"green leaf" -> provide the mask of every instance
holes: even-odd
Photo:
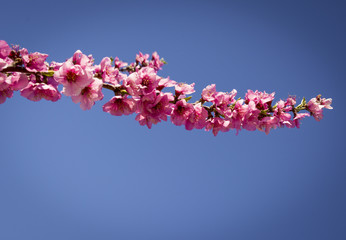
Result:
[[[52,70],[51,70],[47,72],[42,72],[40,73],[44,76],[50,77],[54,77],[53,76],[55,72]]]
[[[186,101],[187,102],[193,97],[191,96],[184,98]]]
[[[163,64],[167,64],[167,62],[163,59],[165,58],[161,58],[160,60]]]

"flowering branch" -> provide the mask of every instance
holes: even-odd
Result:
[[[237,91],[225,92],[216,91],[215,83],[204,88],[198,101],[190,103],[195,84],[178,83],[168,78],[160,77],[157,73],[166,63],[155,51],[149,61],[149,54],[137,53],[135,62],[128,64],[119,60],[107,57],[103,58],[99,65],[95,65],[91,55],[87,56],[78,50],[74,55],[63,63],[51,62],[49,65],[46,61],[47,54],[37,53],[29,53],[27,49],[16,46],[11,47],[4,41],[0,39],[0,105],[13,96],[13,91],[20,91],[20,95],[34,102],[43,99],[55,102],[61,98],[61,93],[68,96],[84,110],[90,110],[95,103],[103,99],[102,88],[113,91],[114,95],[103,107],[104,111],[116,116],[137,114],[136,119],[140,125],[145,125],[149,128],[161,121],[166,121],[170,117],[171,122],[178,126],[184,125],[187,130],[198,129],[212,130],[213,134],[217,135],[219,131],[226,132],[234,128],[237,133],[242,129],[253,131],[257,129],[268,134],[270,130],[278,127],[299,128],[301,119],[308,116],[312,116],[319,122],[323,117],[323,108],[331,109],[332,98],[325,99],[319,95],[306,102],[305,98],[296,106],[296,98],[291,96],[284,100],[279,100],[273,105],[274,93],[269,94],[264,92],[248,90],[244,99],[236,98]],[[174,86],[174,93],[162,91]],[[63,86],[62,92],[57,89],[59,85]]]

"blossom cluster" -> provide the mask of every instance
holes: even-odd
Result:
[[[258,130],[263,131],[267,134],[273,129],[280,127],[299,128],[301,119],[308,116],[312,116],[319,122],[323,117],[323,108],[331,109],[332,99],[323,98],[319,95],[306,103],[305,97],[296,107],[296,98],[291,96],[284,100],[279,100],[274,104],[274,93],[248,90],[244,98],[236,98],[237,91],[225,92],[217,91],[215,84],[208,85],[202,91],[200,99],[194,102],[190,102],[195,84],[182,83],[159,76],[158,72],[166,62],[155,52],[151,55],[138,53],[134,62],[129,64],[120,60],[104,57],[98,66],[91,55],[87,56],[79,50],[63,63],[53,62],[46,62],[48,55],[37,52],[29,53],[27,49],[16,46],[10,47],[4,40],[0,40],[0,104],[13,96],[13,91],[20,91],[20,95],[34,102],[43,99],[55,102],[61,98],[61,94],[70,97],[74,103],[80,103],[80,109],[89,110],[99,101],[104,98],[102,89],[113,90],[114,96],[103,105],[103,111],[115,116],[136,114],[135,120],[151,129],[152,125],[169,119],[174,125],[183,126],[188,130],[197,129],[204,129],[211,132],[216,136],[219,131],[224,132],[236,129],[236,133],[243,129],[251,131]],[[174,88],[173,93],[165,89]],[[57,88],[62,85],[62,92]],[[298,113],[304,109],[305,113]]]

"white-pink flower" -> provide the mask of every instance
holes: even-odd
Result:
[[[226,132],[230,130],[230,121],[226,120],[223,119],[218,117],[213,117],[215,118],[208,119],[205,129],[207,131],[213,130],[212,131],[214,136],[218,136],[217,135],[219,131],[223,132]]]
[[[113,67],[111,63],[111,59],[107,57],[106,57],[104,58],[103,58],[100,64],[99,70],[98,70],[100,75],[101,75],[104,82],[108,82],[114,84],[114,85],[118,85],[120,82],[126,78],[126,75],[120,72],[119,69]]]
[[[194,93],[195,92],[194,87],[195,83],[189,84],[183,83],[179,83],[175,85],[175,91],[177,96],[181,95],[185,96],[185,95]]]
[[[124,85],[125,85],[127,90],[131,95],[136,96],[151,94],[157,88],[161,78],[160,78],[152,68],[148,67],[143,67],[145,68],[141,68],[138,72],[135,72],[129,75],[125,81]]]
[[[248,90],[245,97],[245,102],[248,103],[251,101],[252,101],[256,104],[257,108],[262,109],[266,109],[268,108],[268,104],[273,101],[275,93],[276,92],[269,94],[264,91],[265,92],[261,92],[257,90],[254,93],[252,90]]]
[[[54,79],[58,82],[64,86],[62,93],[63,93],[67,96],[75,96],[80,95],[81,91],[90,84],[93,80],[92,76],[92,72],[89,71],[85,69],[83,69],[81,65],[75,65],[70,61],[66,61],[59,69],[59,70],[54,73]]]
[[[206,120],[208,116],[208,112],[207,111],[201,104],[202,103],[198,103],[194,105],[194,111],[190,114],[186,120],[185,124],[185,128],[188,130],[191,130],[195,128],[197,129],[201,129],[205,127],[206,125]]]
[[[53,85],[42,83],[29,82],[28,86],[25,88],[21,90],[21,96],[22,96],[32,101],[40,101],[42,98],[51,101],[55,102],[61,98],[61,94],[60,93]]]
[[[80,101],[80,106],[82,110],[90,110],[93,105],[94,107],[95,102],[103,99],[102,86],[103,82],[99,79],[94,78],[94,81],[91,83],[86,87],[84,87],[79,95],[73,96],[71,97],[73,102],[75,103],[79,103]]]
[[[183,100],[179,100],[174,106],[171,116],[171,122],[176,125],[178,126],[183,125],[185,125],[186,121],[191,113],[194,111],[193,105],[191,103],[187,103],[184,98]]]
[[[162,120],[167,122],[167,117],[172,113],[173,104],[169,102],[174,100],[174,96],[170,93],[166,93],[160,92],[157,95],[154,91],[149,94],[143,96],[139,99],[138,104],[138,114],[135,119],[142,125],[146,125],[150,129],[152,126],[152,124],[156,124]]]
[[[206,101],[212,102],[215,98],[216,91],[216,87],[215,84],[210,84],[212,85],[209,85],[202,90],[202,99]]]
[[[27,49],[24,48],[20,50],[21,55],[26,69],[31,72],[44,72],[48,71],[48,67],[45,61],[48,56],[47,54],[43,54],[38,52],[31,53],[29,54],[27,50]]]
[[[11,52],[11,48],[9,46],[6,41],[2,40],[0,40],[0,58],[4,59],[9,56],[10,52]]]
[[[164,64],[160,59],[159,54],[158,56],[157,52],[155,52],[152,54],[152,58],[150,62],[149,61],[149,66],[153,68],[156,72],[161,69],[161,68]]]
[[[4,60],[1,58],[0,59],[0,71],[4,69],[8,66],[8,63]]]
[[[115,96],[109,101],[105,104],[103,106],[103,111],[106,112],[110,113],[112,115],[116,116],[129,115],[135,112],[136,110],[136,103],[133,98],[128,98],[127,95],[121,96],[122,95],[118,95],[116,96]]]
[[[320,121],[323,117],[323,110],[324,106],[320,104],[320,102],[318,98],[313,98],[307,103],[307,107],[309,111],[310,111],[312,115],[315,119],[315,120]]]

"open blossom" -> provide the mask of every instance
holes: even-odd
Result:
[[[8,63],[4,60],[0,58],[0,71],[7,67],[8,65]]]
[[[217,135],[219,131],[224,132],[226,132],[230,130],[230,121],[226,120],[223,119],[218,117],[213,117],[215,118],[209,119],[207,121],[205,130],[208,131],[212,130],[214,136],[218,136]]]
[[[122,96],[120,95],[116,95],[118,96],[114,96],[110,101],[103,105],[103,111],[106,112],[110,113],[111,115],[120,116],[125,115],[129,115],[135,112],[136,110],[136,103],[133,98],[128,98],[127,95]]]
[[[157,88],[161,78],[160,78],[152,68],[148,67],[144,67],[137,72],[135,72],[129,75],[125,81],[125,86],[128,92],[132,95],[137,96],[151,94]]]
[[[140,51],[139,54],[136,55],[136,62],[142,64],[143,66],[147,66],[148,64],[148,62],[149,54],[142,54]]]
[[[76,96],[80,94],[83,88],[84,88],[90,84],[93,80],[92,76],[92,72],[89,71],[85,69],[83,69],[81,65],[75,65],[70,61],[66,61],[60,68],[59,70],[54,73],[54,77],[57,82],[61,83],[64,87],[62,93],[63,93],[67,96]]]
[[[0,73],[0,91],[4,90],[10,87],[10,83],[8,82],[7,75],[3,73]]]
[[[253,101],[259,109],[266,109],[268,108],[268,104],[272,102],[274,98],[275,92],[269,94],[264,91],[264,92],[257,91],[257,89],[254,93],[252,90],[248,90],[245,97],[245,102],[247,103],[251,101]]]
[[[243,104],[244,100],[239,100],[241,101],[237,101],[235,105],[235,109],[237,109],[239,115],[240,114],[241,115],[242,123],[242,128],[251,131],[255,131],[259,121],[258,118],[260,112],[261,111],[257,109],[255,103],[253,102],[248,103],[250,104]],[[237,104],[239,104],[239,108],[237,108]]]
[[[113,67],[111,63],[111,59],[107,57],[106,57],[102,59],[99,69],[96,69],[96,73],[99,73],[102,77],[103,81],[106,82],[113,83],[111,84],[117,85],[123,80],[127,77],[127,76],[119,71],[119,69]]]
[[[193,106],[195,108],[193,110],[186,120],[185,124],[185,128],[188,130],[191,130],[195,128],[197,129],[201,129],[205,127],[206,125],[206,120],[208,116],[208,114],[207,110],[202,107],[201,103],[197,103],[197,104]]]
[[[128,65],[126,62],[120,61],[118,57],[117,56],[114,60],[114,67],[119,69]]]
[[[22,73],[14,72],[11,76],[7,77],[7,79],[6,81],[10,86],[12,90],[17,91],[22,89],[26,87],[28,84],[29,83],[27,75]]]
[[[58,62],[53,61],[51,62],[49,67],[53,69],[54,71],[58,71],[59,69],[63,64],[64,63],[60,63]]]
[[[31,75],[30,80],[26,87],[21,90],[21,96],[22,96],[32,101],[39,101],[43,99],[50,101],[55,102],[61,98],[61,95],[57,88],[58,84],[57,83],[52,77],[48,78],[48,82],[38,82],[37,83],[35,75]]]
[[[257,128],[259,131],[263,131],[268,135],[271,129],[276,129],[279,125],[279,121],[278,117],[274,116],[269,116],[271,117],[265,117],[258,122]]]
[[[188,94],[191,94],[195,92],[194,87],[195,83],[189,84],[183,83],[179,83],[175,85],[175,89],[176,95],[180,95],[184,96]]]
[[[194,110],[193,106],[191,103],[187,103],[184,98],[175,104],[171,115],[171,119],[172,123],[178,126],[183,125],[185,125],[186,121],[187,120],[189,116]]]
[[[48,71],[48,67],[45,62],[45,61],[48,56],[47,54],[37,53],[39,52],[31,53],[29,54],[27,50],[27,49],[24,48],[20,50],[21,55],[26,69],[31,72],[44,72]]]
[[[0,40],[0,57],[1,59],[5,59],[10,54],[11,50],[11,49],[7,43],[6,41],[2,40]]]
[[[0,73],[0,104],[1,104],[5,102],[7,98],[11,98],[13,95],[13,91],[10,87],[10,85],[7,81],[7,77],[6,74]]]
[[[320,102],[318,98],[313,98],[307,103],[307,107],[309,111],[310,111],[312,115],[315,119],[316,121],[320,121],[323,117],[323,110],[324,106],[320,104]]]
[[[28,82],[28,79],[26,75],[22,73],[15,72],[9,76],[6,76],[6,74],[0,73],[0,91],[2,90],[9,89],[13,91],[21,90],[22,89],[27,86]]]
[[[323,108],[332,109],[334,108],[330,105],[332,104],[332,99],[330,98],[327,99],[324,98],[320,99],[320,105],[324,107]]]
[[[294,120],[294,126],[298,128],[300,128],[300,121],[302,118],[310,116],[310,114],[308,113],[299,113],[294,117],[293,122]]]
[[[291,117],[292,117],[290,113],[286,112],[285,111],[285,102],[282,100],[280,100],[277,104],[277,106],[274,112],[274,117],[275,115],[278,119],[280,126],[284,126],[283,125],[290,127],[288,126],[292,125],[291,121]]]
[[[77,50],[74,54],[72,58],[68,59],[72,64],[81,66],[82,68],[82,69],[86,70],[88,69],[89,71],[92,70],[92,66],[94,61],[92,57],[92,55],[87,56],[84,54],[79,50]]]
[[[218,92],[214,93],[214,99],[211,101],[214,105],[216,110],[219,114],[226,115],[230,110],[228,106],[231,104],[235,103],[234,97],[236,96],[237,92],[238,91],[234,90],[230,93]]]
[[[88,87],[83,88],[80,94],[75,96],[71,97],[73,102],[75,103],[79,103],[80,101],[80,106],[82,110],[90,110],[93,105],[94,107],[95,102],[103,99],[102,86],[103,82],[102,81],[98,79],[94,79],[94,81],[87,86]]]
[[[215,98],[216,91],[216,87],[215,84],[210,84],[212,85],[209,85],[205,88],[202,90],[202,98],[204,101],[208,101],[210,102],[214,100]]]
[[[285,108],[284,106],[285,111],[291,111],[293,107],[296,103],[296,101],[295,97],[291,97],[293,96],[289,97],[286,99],[285,104],[284,102]]]
[[[157,52],[155,52],[152,54],[152,58],[150,62],[149,63],[149,67],[153,68],[156,72],[161,69],[163,68],[161,68],[164,64],[160,59],[160,58]]]
[[[172,80],[168,77],[166,78],[161,78],[158,85],[157,89],[161,90],[166,87],[172,87],[176,85],[177,83],[173,80]]]
[[[245,117],[248,112],[249,106],[247,105],[243,105],[243,100],[241,100],[236,102],[233,108],[233,110],[227,111],[225,111],[225,118],[228,120],[230,120],[230,126],[228,126],[232,129],[236,129],[237,130],[237,134],[241,129],[243,122],[244,124]]]
[[[157,95],[154,91],[149,94],[142,96],[138,102],[138,114],[135,119],[142,125],[146,125],[150,129],[152,126],[152,124],[156,124],[162,120],[167,122],[167,117],[172,113],[173,104],[169,102],[174,100],[173,94],[169,93],[165,93],[159,92]]]

